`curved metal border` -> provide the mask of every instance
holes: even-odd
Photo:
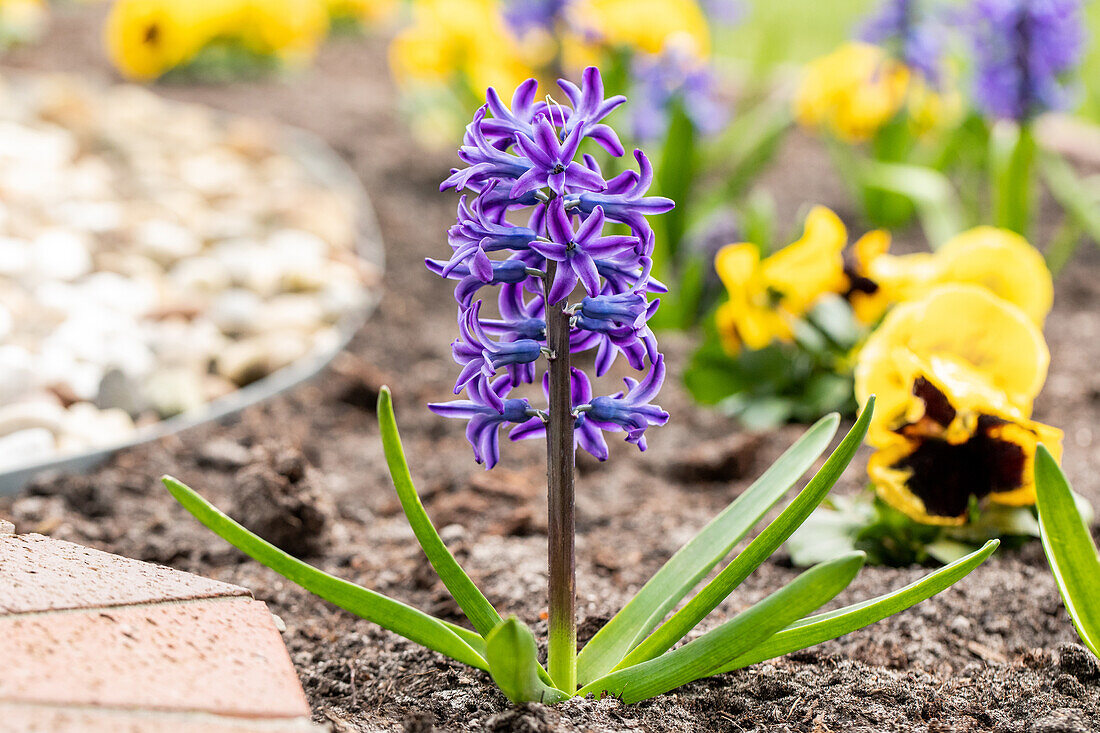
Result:
[[[140,429],[126,442],[42,461],[0,473],[0,496],[16,493],[37,474],[53,471],[74,473],[93,469],[121,450],[148,443],[193,427],[224,418],[295,387],[316,375],[342,351],[365,323],[381,298],[381,282],[364,287],[368,297],[363,307],[344,316],[335,326],[339,337],[333,347],[312,353],[262,379],[205,404],[200,408],[170,418]],[[360,179],[348,164],[317,135],[296,127],[280,125],[278,129],[283,144],[288,147],[282,151],[294,158],[318,184],[348,190],[357,201],[358,214],[356,252],[361,259],[375,266],[380,276],[384,273],[384,250],[374,211]]]

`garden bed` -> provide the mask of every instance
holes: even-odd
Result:
[[[473,463],[460,425],[431,415],[424,403],[448,397],[454,374],[448,347],[456,329],[449,288],[423,268],[423,258],[445,252],[444,231],[454,218],[453,198],[438,194],[438,183],[454,161],[418,150],[394,110],[394,93],[384,73],[384,43],[349,39],[330,44],[313,70],[291,81],[208,87],[172,85],[157,88],[167,96],[277,119],[318,133],[348,160],[363,179],[378,212],[388,263],[381,305],[344,354],[317,379],[234,418],[128,451],[89,476],[43,477],[0,506],[22,532],[36,531],[246,586],[286,622],[288,645],[317,719],[344,730],[624,730],[837,730],[1084,731],[1100,729],[1100,671],[1074,643],[1076,639],[1038,544],[998,555],[951,590],[905,613],[794,656],[700,682],[638,706],[607,700],[513,709],[485,675],[442,659],[308,595],[215,539],[176,504],[155,480],[162,472],[176,474],[247,525],[329,571],[455,621],[459,613],[416,546],[388,480],[372,409],[378,385],[390,384],[414,478],[433,519],[470,574],[504,615],[513,613],[545,633],[545,508],[543,455],[535,444],[507,445],[501,467],[489,474]],[[749,436],[718,414],[694,407],[675,379],[693,348],[688,338],[664,337],[671,376],[659,401],[673,416],[668,426],[652,434],[647,454],[616,442],[605,465],[581,457],[578,473],[578,601],[582,635],[591,635],[677,547],[733,498],[799,434],[798,427]],[[1063,272],[1047,328],[1053,366],[1035,417],[1066,430],[1066,474],[1080,492],[1100,506],[1100,434],[1100,253],[1090,246]],[[794,223],[803,202],[824,203],[852,222],[855,216],[821,149],[802,135],[792,135],[763,182],[778,198],[781,221]],[[9,55],[8,65],[109,75],[99,47],[99,9],[61,11],[45,44]],[[715,615],[719,619],[758,600],[796,574],[780,560],[767,563]],[[867,568],[837,603],[869,597],[918,577],[920,569]],[[837,490],[852,491],[861,483],[860,458]]]

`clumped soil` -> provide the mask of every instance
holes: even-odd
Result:
[[[231,419],[123,453],[89,476],[45,476],[0,506],[21,532],[38,532],[247,586],[286,622],[286,640],[317,720],[335,730],[648,731],[1090,731],[1100,729],[1100,669],[1075,638],[1038,544],[998,555],[960,584],[918,607],[841,639],[779,660],[692,684],[653,701],[627,707],[613,700],[579,700],[557,706],[509,706],[485,674],[445,660],[305,593],[217,540],[176,505],[155,479],[164,472],[180,477],[226,510],[324,569],[454,621],[458,610],[418,550],[389,483],[372,410],[379,383],[392,386],[406,450],[426,507],[459,559],[503,614],[515,614],[545,633],[545,520],[543,459],[535,444],[506,444],[502,467],[487,473],[474,464],[460,425],[429,414],[424,402],[448,398],[455,370],[448,355],[456,317],[448,286],[423,270],[422,259],[441,254],[456,200],[437,191],[452,157],[419,149],[394,111],[395,92],[386,76],[383,39],[340,39],[326,47],[315,67],[296,78],[219,86],[161,85],[159,93],[299,125],[322,135],[360,174],[376,206],[389,257],[384,299],[349,350],[313,382]],[[676,380],[693,344],[684,336],[663,338],[673,373],[660,399],[673,417],[668,427],[654,431],[645,455],[619,442],[605,465],[581,458],[577,504],[579,613],[588,637],[696,530],[747,486],[799,433],[797,426],[749,436],[721,415],[692,406]],[[1057,305],[1046,326],[1054,363],[1036,417],[1066,429],[1066,470],[1078,490],[1100,506],[1100,455],[1093,448],[1100,410],[1100,258],[1090,245],[1059,280]],[[825,158],[810,139],[793,134],[765,179],[791,229],[804,202],[822,202],[856,220]],[[44,44],[9,54],[8,66],[112,76],[100,48],[101,8],[61,9]],[[764,596],[797,574],[782,555],[767,562],[713,616],[720,621]],[[921,569],[867,568],[836,603],[850,603],[907,583],[925,572]],[[860,485],[862,467],[858,458],[837,490],[852,491]]]

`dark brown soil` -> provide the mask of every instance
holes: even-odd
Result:
[[[422,269],[422,258],[440,253],[455,201],[436,189],[452,160],[417,149],[394,110],[394,91],[386,76],[382,40],[344,39],[327,46],[315,68],[294,79],[216,87],[165,85],[164,95],[277,119],[313,130],[330,142],[360,173],[377,208],[389,260],[382,305],[339,363],[311,383],[231,420],[124,453],[88,477],[45,477],[0,507],[21,532],[40,532],[248,586],[287,623],[285,637],[318,721],[336,730],[651,731],[1100,731],[1100,672],[1076,640],[1038,545],[999,555],[958,586],[906,613],[807,652],[694,684],[654,701],[633,706],[584,699],[554,707],[510,707],[484,674],[447,661],[312,597],[218,541],[177,506],[155,480],[162,472],[176,475],[228,510],[327,570],[456,621],[456,607],[431,572],[406,526],[387,476],[371,405],[380,378],[392,385],[409,460],[428,510],[466,568],[503,614],[514,613],[544,633],[545,531],[542,458],[535,444],[506,445],[503,466],[488,474],[474,464],[459,425],[432,416],[423,403],[447,398],[454,373],[448,346],[454,332],[454,306],[447,287]],[[580,463],[578,504],[580,616],[590,635],[677,547],[744,488],[800,431],[794,427],[748,437],[724,417],[693,407],[672,378],[660,400],[674,417],[667,428],[654,431],[645,455],[619,443],[607,464]],[[1100,413],[1100,257],[1090,248],[1063,275],[1047,332],[1055,358],[1036,417],[1066,429],[1066,470],[1081,492],[1100,505],[1100,453],[1092,449]],[[783,221],[793,222],[803,202],[825,202],[853,219],[822,154],[810,140],[794,135],[764,182],[778,197]],[[10,54],[10,65],[111,76],[100,49],[99,9],[64,10],[43,45]],[[714,616],[722,619],[769,593],[796,574],[780,557],[767,563]],[[866,598],[914,579],[922,570],[867,568],[838,602]],[[683,367],[692,343],[677,335],[663,339],[673,371]],[[861,465],[846,474],[842,491],[859,486]]]

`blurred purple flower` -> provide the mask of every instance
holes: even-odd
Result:
[[[505,0],[503,10],[503,17],[513,31],[517,36],[522,37],[531,31],[538,30],[554,33],[559,22],[564,16],[570,0]]]
[[[703,134],[712,134],[721,130],[729,119],[728,111],[716,95],[716,81],[711,68],[682,51],[673,48],[658,55],[638,54],[632,64],[634,107],[632,116],[633,132],[636,138],[643,141],[659,140],[667,131],[670,115],[675,105],[679,105],[694,127]]]
[[[1065,77],[1080,63],[1085,40],[1081,0],[975,0],[970,18],[971,32],[976,62],[975,96],[978,106],[989,116],[1026,121],[1045,111],[1063,109],[1069,105],[1072,97]]]
[[[730,26],[738,24],[743,21],[749,11],[744,0],[701,0],[699,4],[709,19],[720,24]]]
[[[946,29],[929,7],[930,0],[884,0],[876,13],[867,20],[861,29],[860,39],[882,46],[910,68],[917,71],[931,84],[938,85],[941,79]]]

